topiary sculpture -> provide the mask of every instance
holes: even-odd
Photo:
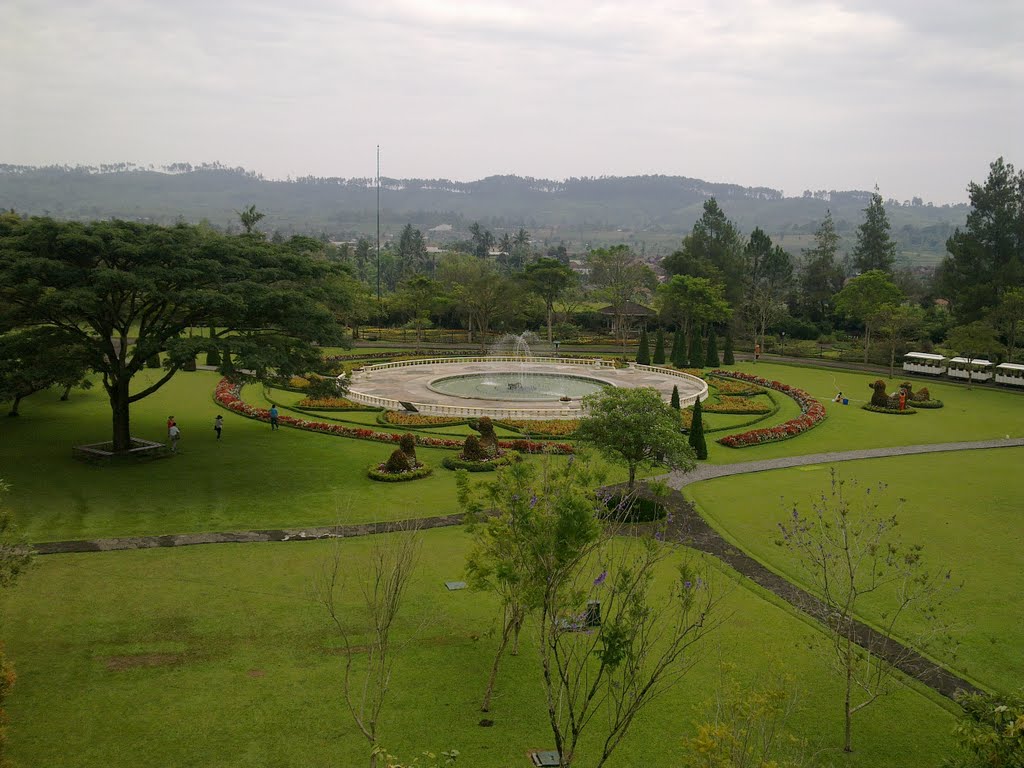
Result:
[[[407,433],[402,435],[399,441],[400,450],[406,455],[410,463],[414,468],[418,463],[415,448],[416,444],[416,440],[415,436],[409,433]]]
[[[409,457],[400,449],[395,449],[390,456],[384,466],[384,471],[389,474],[398,474],[411,471],[414,467],[410,462]]]
[[[500,455],[497,437],[495,433],[493,423],[490,417],[484,416],[478,420],[476,428],[480,435],[479,444],[484,454],[484,458],[496,457]]]
[[[481,445],[481,440],[474,435],[468,435],[464,442],[461,458],[467,461],[484,461],[489,457]]]

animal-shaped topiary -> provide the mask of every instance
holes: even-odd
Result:
[[[399,474],[410,471],[413,467],[407,455],[400,449],[395,449],[390,456],[384,466],[384,471],[390,474]]]
[[[474,435],[470,435],[465,438],[461,459],[468,461],[484,461],[489,457],[481,445],[481,440]]]
[[[899,408],[899,393],[891,395],[886,395],[886,383],[882,380],[877,380],[868,386],[873,390],[873,394],[871,398],[871,405],[882,408],[895,410]]]
[[[484,416],[478,420],[476,428],[480,434],[479,443],[483,452],[489,457],[495,457],[500,455],[497,438],[494,429],[493,423],[490,417]]]
[[[418,464],[415,449],[416,441],[415,436],[409,433],[407,433],[402,435],[399,441],[400,450],[408,457],[410,465],[414,467]]]
[[[927,387],[923,387],[915,393],[912,388],[912,385],[908,382],[903,382],[900,386],[907,394],[907,400],[915,402],[927,402],[931,400],[930,393]]]

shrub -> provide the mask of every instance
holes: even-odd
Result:
[[[466,470],[470,472],[487,472],[494,471],[498,468],[515,462],[520,460],[519,454],[512,452],[507,452],[503,455],[498,457],[475,461],[470,461],[460,457],[445,457],[442,461],[442,466],[450,470]]]
[[[723,357],[723,365],[730,366],[735,364],[733,341],[731,332],[727,332],[725,337]]]
[[[673,335],[673,344],[670,357],[670,361],[673,366],[679,369],[685,368],[687,365],[686,352],[683,337],[681,330],[677,329]]]
[[[409,433],[405,433],[401,437],[399,441],[400,450],[407,456],[411,465],[416,466],[418,463],[416,457],[416,452],[415,448],[416,444],[416,437]]]
[[[410,460],[409,456],[401,449],[395,449],[383,466],[386,473],[391,474],[398,474],[408,472],[415,467]]]
[[[147,359],[146,363],[146,367],[152,369],[157,369],[161,368],[161,362],[159,353],[156,353]]]
[[[708,458],[708,452],[706,440],[704,434],[701,407],[701,401],[697,397],[692,410],[692,419],[688,438],[689,444],[698,459],[705,460]]]
[[[718,367],[720,363],[717,347],[717,334],[713,328],[709,330],[707,347],[705,359],[705,366],[714,368]]]
[[[648,335],[645,327],[641,332],[636,360],[637,363],[643,365],[650,365],[651,361],[650,356]]]
[[[671,395],[670,406],[678,411],[681,408],[680,397],[677,385],[673,385],[673,389]]]
[[[666,515],[666,507],[657,500],[639,496],[628,496],[624,497],[620,494],[614,494],[606,497],[601,497],[603,508],[599,513],[602,518],[611,521],[621,523],[642,523],[651,522],[663,519]]]
[[[460,457],[466,461],[477,462],[486,460],[488,456],[481,445],[481,440],[474,435],[469,435],[465,439]]]
[[[370,479],[382,482],[401,482],[414,480],[429,476],[433,472],[430,467],[421,464],[415,468],[403,473],[395,474],[388,473],[383,469],[384,465],[380,465],[369,468],[367,474]]]
[[[206,366],[218,366],[221,364],[221,360],[219,351],[215,348],[208,351],[206,357]]]
[[[655,345],[652,360],[653,364],[658,365],[662,365],[666,362],[665,351],[665,345],[664,330],[659,326],[656,332]]]
[[[480,433],[479,443],[480,448],[486,457],[501,455],[492,420],[488,416],[484,416],[478,419],[475,429]]]
[[[691,339],[689,352],[688,356],[689,360],[689,366],[695,368],[699,368],[703,367],[705,356],[701,339],[699,334],[695,329],[691,333]]]

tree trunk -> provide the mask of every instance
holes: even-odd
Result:
[[[14,417],[19,415],[19,405],[22,398],[21,394],[15,396],[12,407],[8,415],[10,417]]]
[[[553,306],[549,305],[547,308],[547,329],[548,343],[551,344],[553,343],[553,333],[552,328],[553,310]]]
[[[512,629],[513,621],[513,617],[509,616],[505,620],[500,643],[495,656],[481,707],[481,712],[489,712],[497,674],[499,669],[501,659],[507,646]]]
[[[894,376],[894,370],[895,348],[895,344],[891,347],[890,356],[890,377],[889,375],[890,381]]]
[[[62,402],[69,400],[69,394],[73,386],[69,385],[65,387],[65,388],[60,398]]]
[[[118,453],[127,452],[131,447],[129,401],[129,389],[127,381],[118,380],[108,389],[108,393],[112,411],[113,445],[113,452]]]
[[[521,611],[517,613],[514,619],[513,628],[513,646],[511,652],[511,656],[518,656],[519,652],[519,640],[524,618]]]
[[[629,477],[627,489],[631,492],[633,490],[635,482],[636,467],[634,464],[630,464],[629,469]]]
[[[852,752],[852,706],[851,708],[853,665],[851,639],[847,636],[847,642],[846,655],[844,660],[846,669],[844,708],[845,721],[844,732],[844,752]]]
[[[867,325],[865,326],[864,345],[864,363],[868,363],[869,352],[870,336],[870,331]]]

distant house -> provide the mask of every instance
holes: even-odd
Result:
[[[447,233],[453,231],[453,226],[447,223],[443,223],[428,230],[429,232],[438,233]]]

